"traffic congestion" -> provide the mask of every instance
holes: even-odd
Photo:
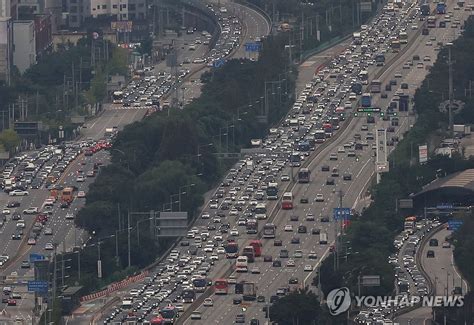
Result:
[[[306,276],[316,270],[318,262],[328,250],[333,250],[334,228],[332,220],[332,207],[326,204],[335,197],[336,189],[351,187],[354,165],[368,157],[374,157],[377,146],[375,140],[376,127],[384,126],[390,136],[387,145],[393,147],[402,136],[398,130],[401,125],[404,95],[409,94],[408,83],[402,81],[406,73],[401,65],[384,85],[373,76],[401,51],[395,41],[406,36],[409,41],[417,37],[425,20],[417,5],[412,3],[402,8],[388,7],[359,33],[350,46],[315,73],[313,80],[305,86],[282,125],[271,129],[267,138],[253,142],[262,152],[241,160],[229,171],[188,233],[142,284],[126,293],[121,303],[102,319],[104,323],[132,321],[146,321],[158,324],[176,319],[210,287],[215,294],[202,299],[202,306],[187,315],[196,323],[210,321],[216,305],[243,305],[245,301],[260,301],[260,317],[250,318],[236,309],[232,322],[258,324],[264,315],[266,304],[273,302],[301,285]],[[359,127],[352,136],[329,152],[317,169],[304,168],[312,161],[312,153],[334,137],[354,116],[359,118]],[[295,268],[285,282],[278,278],[271,287],[272,293],[263,295],[259,293],[261,275],[270,268]],[[320,193],[310,192],[305,184],[314,182],[316,175],[321,178]],[[404,62],[403,66],[413,67],[421,53]],[[287,191],[292,180],[301,188],[296,191]],[[423,66],[431,64],[431,59],[422,61]],[[368,100],[370,104],[364,105],[361,99]]]

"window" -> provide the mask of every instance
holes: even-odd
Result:
[[[136,19],[135,18],[135,14],[134,13],[130,13],[129,15],[129,19],[132,20]]]
[[[72,4],[76,4],[77,2],[77,0],[70,0],[71,5]]]
[[[102,9],[107,9],[107,5],[102,5]]]
[[[134,4],[130,4],[129,6],[129,10],[132,11],[136,10],[136,5]]]
[[[112,7],[113,9],[117,9],[118,6],[117,5],[113,5]]]
[[[122,14],[122,16],[121,14],[122,18],[125,18],[126,20],[127,16],[126,14]]]
[[[97,9],[100,9],[100,5],[97,5]]]
[[[138,6],[138,8],[143,8],[144,7],[144,3],[139,3]]]
[[[73,13],[77,13],[77,7],[76,6],[72,6],[71,8],[70,6],[70,12]]]
[[[123,9],[127,8],[127,4],[122,4],[121,7]]]

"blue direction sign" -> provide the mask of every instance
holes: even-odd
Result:
[[[442,209],[452,209],[455,207],[451,204],[447,203],[440,203],[442,204],[438,204],[436,207],[436,208],[441,210]]]
[[[343,220],[349,220],[351,215],[351,209],[349,208],[334,208],[333,211],[333,216],[336,221]]]
[[[49,286],[47,281],[28,281],[27,285],[28,287],[28,291],[32,292],[36,292],[43,293],[48,291]]]
[[[261,49],[261,43],[257,43],[247,42],[249,43],[245,43],[245,51],[248,52],[259,52]]]
[[[30,263],[34,263],[36,261],[45,260],[45,256],[41,254],[36,253],[32,253],[29,255],[29,259]]]
[[[462,226],[463,222],[462,220],[454,219],[448,221],[448,226],[450,230],[456,231]]]
[[[213,67],[218,68],[223,66],[225,62],[225,60],[221,58],[222,59],[215,60],[213,63]]]

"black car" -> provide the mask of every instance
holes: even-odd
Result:
[[[22,239],[22,235],[19,233],[13,233],[11,237],[12,240],[20,240]]]
[[[257,302],[265,302],[265,296],[260,296],[262,295],[258,296],[257,297]]]
[[[298,278],[294,277],[291,277],[288,282],[290,283],[288,284],[298,284]]]
[[[272,262],[272,266],[275,267],[281,267],[281,261],[277,260],[275,260]]]
[[[264,258],[264,262],[272,262],[272,256],[270,255],[265,255]]]
[[[320,229],[318,228],[312,228],[311,233],[314,235],[319,235],[320,233]]]
[[[299,219],[300,218],[296,215],[292,215],[290,218],[290,221],[298,221]]]
[[[348,173],[343,175],[343,180],[350,181],[352,179],[352,175]]]
[[[282,241],[280,240],[275,239],[274,242],[274,246],[282,246]]]
[[[236,305],[241,304],[242,300],[240,297],[235,297],[233,300],[233,304]]]
[[[329,172],[330,171],[330,167],[328,165],[324,165],[321,167],[321,171],[325,172]]]
[[[19,220],[23,217],[20,216],[22,215],[18,213],[13,213],[12,216],[12,220]]]
[[[300,244],[300,238],[298,237],[293,237],[291,240],[291,244]]]
[[[289,257],[289,253],[288,250],[284,249],[280,250],[280,258],[287,258]]]
[[[328,179],[327,177],[326,184],[327,185],[335,185],[335,183],[334,178],[329,177]]]
[[[305,203],[306,205],[309,201],[310,200],[306,197],[302,197],[300,200],[300,203]]]
[[[258,319],[251,319],[250,324],[251,325],[260,325],[260,323]]]
[[[69,206],[69,202],[65,201],[61,203],[60,208],[63,209],[67,209]]]
[[[329,222],[330,221],[328,216],[325,216],[321,217],[321,222]]]
[[[298,228],[297,232],[300,233],[307,233],[307,227],[303,225],[300,225]]]
[[[7,207],[10,208],[20,207],[20,202],[16,201],[10,201],[12,202],[8,202]]]

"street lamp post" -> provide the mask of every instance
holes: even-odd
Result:
[[[173,207],[174,203],[179,203],[179,201],[173,201],[173,197],[174,197],[178,196],[178,198],[180,194],[178,193],[174,194],[171,194],[170,197],[170,209],[171,213],[173,211]]]
[[[213,143],[207,143],[209,144],[198,145],[197,148],[197,158],[198,170],[200,166],[200,156],[201,156],[200,152],[200,148],[206,147],[213,146]],[[199,173],[199,170],[198,171]]]
[[[181,196],[183,194],[187,194],[187,192],[182,192],[182,189],[190,188],[195,186],[194,182],[193,184],[190,184],[179,187],[179,193],[178,200],[179,210],[177,211],[181,212],[182,203]]]

